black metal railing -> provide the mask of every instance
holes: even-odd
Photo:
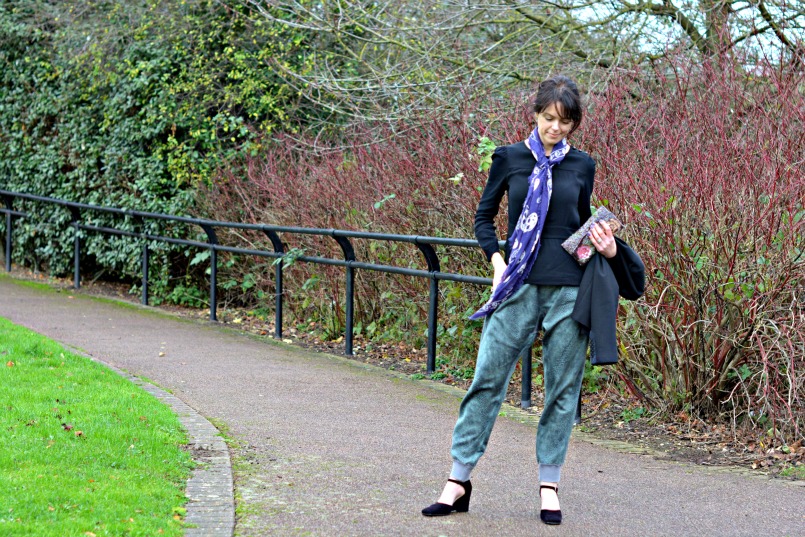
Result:
[[[353,355],[353,333],[354,274],[356,269],[376,271],[430,279],[427,339],[427,374],[435,372],[436,356],[439,281],[450,281],[481,285],[491,285],[492,279],[445,272],[441,271],[439,259],[434,245],[463,248],[479,248],[476,240],[362,232],[333,229],[322,229],[215,221],[85,204],[29,194],[0,190],[5,206],[0,210],[5,216],[5,259],[6,271],[11,272],[12,237],[15,218],[28,218],[29,214],[13,209],[14,200],[19,199],[61,206],[69,210],[74,233],[73,274],[74,288],[80,288],[81,231],[95,232],[143,239],[141,259],[142,274],[141,303],[148,305],[149,242],[155,241],[209,250],[210,260],[209,301],[210,307],[210,320],[217,321],[217,289],[218,251],[278,259],[286,256],[286,246],[279,234],[306,234],[332,238],[342,250],[343,259],[302,255],[294,255],[294,260],[345,267],[346,276],[345,305],[346,322],[344,338],[346,355]],[[357,261],[350,239],[365,239],[375,241],[415,244],[424,257],[426,270]],[[228,246],[219,244],[216,229],[238,229],[258,231],[264,234],[272,244],[273,251]],[[199,226],[207,236],[206,242],[151,234],[144,231],[146,220],[161,220]],[[135,221],[143,231],[134,231],[82,223],[82,214],[87,211],[106,213],[129,217]],[[275,338],[281,339],[283,328],[283,263],[275,263]],[[522,408],[528,408],[531,403],[531,350],[522,356]]]

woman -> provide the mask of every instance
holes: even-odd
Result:
[[[495,149],[488,180],[477,210],[474,227],[477,239],[494,268],[492,298],[472,318],[485,318],[473,382],[462,402],[454,432],[451,452],[454,467],[438,501],[421,512],[428,517],[468,511],[471,492],[470,474],[484,451],[521,351],[531,346],[538,330],[542,331],[545,398],[536,438],[539,471],[542,521],[547,524],[561,524],[561,513],[557,492],[580,392],[588,344],[586,332],[571,316],[584,270],[560,245],[591,216],[590,203],[596,165],[589,155],[569,145],[567,138],[578,128],[582,118],[582,101],[574,81],[558,75],[541,83],[533,105],[537,126],[526,141]],[[610,260],[619,252],[610,228],[599,223],[591,229],[591,238],[598,252]],[[504,194],[508,193],[509,234],[505,257],[500,253],[494,221]]]

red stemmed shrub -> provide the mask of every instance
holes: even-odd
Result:
[[[727,411],[737,422],[758,424],[774,435],[801,435],[805,404],[805,310],[801,304],[805,285],[805,100],[803,96],[805,76],[784,67],[749,73],[726,60],[694,65],[679,59],[657,64],[651,73],[624,73],[611,79],[604,90],[591,98],[591,118],[582,134],[582,144],[598,161],[596,195],[628,221],[627,238],[648,264],[648,286],[644,299],[623,309],[620,338],[624,356],[619,369],[634,393],[656,407],[710,417]]]
[[[473,238],[473,216],[487,175],[479,166],[478,142],[489,119],[469,104],[452,116],[442,113],[385,126],[351,125],[340,140],[331,141],[287,135],[271,140],[269,151],[244,163],[242,175],[229,174],[221,179],[207,195],[206,211],[213,211],[216,218],[320,228],[331,228],[408,235]],[[403,338],[406,332],[416,333],[409,341],[420,342],[425,339],[429,282],[424,279],[358,270],[356,284],[356,318],[370,335],[388,332]],[[344,268],[309,264],[294,264],[288,271],[288,306],[298,320],[317,319],[335,338],[343,328]],[[480,323],[466,322],[467,310],[482,303],[481,287],[442,282],[441,329],[456,337],[467,331],[462,343],[471,347]],[[386,243],[353,239],[357,260],[422,269],[427,267],[423,256],[414,245]],[[491,275],[479,248],[438,247],[442,271],[487,276]],[[299,249],[311,255],[343,256],[334,240],[285,234],[288,247]],[[254,261],[239,264],[239,271],[253,271]],[[271,280],[261,282],[267,292],[273,292]],[[253,237],[249,240],[267,242],[264,237]],[[445,337],[439,343],[450,346]]]

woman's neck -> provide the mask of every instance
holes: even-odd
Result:
[[[544,154],[549,157],[551,153],[554,146],[555,145],[545,145],[543,142],[542,146],[543,145]],[[530,142],[527,138],[525,142],[526,147],[530,150],[532,150]]]

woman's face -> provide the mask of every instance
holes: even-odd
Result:
[[[538,133],[547,155],[555,145],[568,136],[573,126],[573,121],[569,119],[561,117],[562,109],[560,103],[553,103],[542,111],[536,114]]]

